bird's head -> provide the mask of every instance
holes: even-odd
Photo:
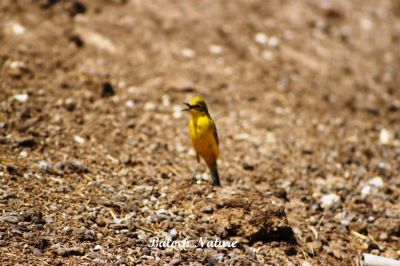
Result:
[[[188,107],[184,109],[182,110],[184,111],[188,111],[193,115],[203,114],[207,114],[208,116],[208,111],[207,106],[203,98],[201,97],[195,96],[197,97],[192,98],[190,102],[188,103],[183,103]]]

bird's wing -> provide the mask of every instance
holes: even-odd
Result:
[[[219,142],[217,130],[215,125],[214,120],[212,124],[214,137],[215,138],[217,146],[219,146]]]

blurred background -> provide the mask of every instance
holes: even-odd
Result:
[[[5,256],[0,260],[23,263],[28,261],[58,263],[63,256],[68,263],[122,263],[132,264],[146,260],[151,263],[199,261],[204,264],[238,262],[244,263],[354,265],[362,251],[399,259],[400,123],[400,1],[340,0],[194,1],[95,0],[91,1],[43,0],[1,0],[0,6],[0,204],[3,214],[0,229],[0,248]],[[206,232],[214,235],[206,212],[188,213],[188,205],[207,201],[209,176],[204,165],[194,181],[190,178],[196,161],[188,134],[187,124],[189,117],[181,113],[182,103],[196,95],[203,96],[217,125],[221,148],[220,171],[223,188],[258,194],[273,195],[284,202],[286,216],[299,244],[296,252],[278,242],[247,244],[236,250],[216,251],[212,249],[182,254],[150,249],[142,243],[156,232],[170,233],[175,227],[180,235],[197,237]],[[193,193],[200,197],[176,200],[177,194]],[[116,229],[107,225],[118,226],[123,219],[133,224]],[[29,227],[36,220],[43,228]],[[24,251],[24,258],[14,255]]]

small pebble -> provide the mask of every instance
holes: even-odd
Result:
[[[25,33],[26,32],[26,28],[22,25],[18,23],[14,23],[12,26],[12,30],[15,35],[20,35]]]
[[[257,33],[254,38],[255,41],[260,44],[267,44],[268,40],[268,37],[263,33]]]
[[[174,105],[173,108],[173,117],[177,119],[181,118],[182,116],[182,107],[178,105]]]
[[[210,256],[208,260],[208,264],[212,265],[216,265],[222,263],[224,259],[224,255],[223,253],[220,253]]]
[[[292,246],[290,247],[285,250],[285,254],[288,256],[292,256],[297,254],[297,250],[296,249],[294,246]]]
[[[171,238],[171,240],[176,240],[178,236],[178,233],[176,229],[174,228],[170,230],[168,234]]]
[[[386,145],[390,143],[391,143],[392,139],[393,139],[393,135],[389,130],[385,129],[381,129],[379,137],[379,140],[381,144]]]
[[[380,177],[374,177],[373,179],[369,180],[369,182],[368,183],[373,186],[379,187],[383,187],[384,185],[383,179]]]
[[[76,105],[75,101],[71,98],[67,98],[64,103],[65,108],[69,111],[71,112],[75,110],[76,106]]]
[[[70,226],[65,226],[63,229],[63,230],[65,233],[69,233],[73,231],[72,227]]]
[[[155,104],[151,102],[147,102],[144,106],[144,109],[148,111],[152,111],[156,109],[156,105]]]
[[[77,143],[81,144],[81,145],[85,143],[85,139],[83,138],[78,135],[77,134],[74,138],[74,139]]]
[[[20,222],[20,220],[17,216],[13,215],[4,215],[2,219],[6,222],[14,224],[18,224],[16,223]]]
[[[211,54],[218,55],[222,53],[223,52],[223,48],[221,46],[217,45],[210,45],[209,47],[209,51]]]
[[[371,192],[371,186],[367,185],[363,187],[361,191],[361,196],[362,198],[366,198]]]
[[[347,227],[350,225],[350,221],[346,219],[342,220],[340,222],[342,226]]]
[[[321,200],[321,207],[325,209],[326,208],[328,208],[332,206],[336,203],[340,202],[340,197],[338,195],[331,193],[332,194],[328,194],[322,195]]]
[[[24,150],[22,151],[21,151],[19,155],[21,158],[25,158],[28,157],[28,152]]]
[[[211,206],[207,206],[203,207],[201,211],[204,213],[210,214],[213,213],[213,207]]]
[[[181,52],[182,56],[183,56],[187,58],[193,58],[195,56],[195,52],[193,50],[188,48],[184,48],[184,50],[183,48]]]
[[[48,171],[52,170],[52,169],[49,163],[43,160],[42,160],[38,162],[40,163],[39,164],[40,168],[41,168],[46,171]]]
[[[170,261],[170,265],[173,266],[177,266],[181,265],[181,260],[179,259],[174,259]]]
[[[26,147],[28,148],[32,147],[36,145],[36,140],[32,137],[28,137],[26,138],[20,139],[18,142],[18,146],[22,147]]]
[[[13,96],[15,100],[19,101],[20,102],[25,102],[27,101],[29,97],[28,94],[18,94]]]
[[[254,163],[253,165],[251,162],[247,162],[247,161],[243,163],[242,166],[244,170],[248,170],[251,171],[255,169]]]
[[[170,98],[169,96],[164,94],[162,97],[162,105],[165,107],[169,107],[171,103]]]
[[[134,104],[133,100],[129,100],[125,102],[125,106],[130,109],[134,108],[135,106],[135,102]]]
[[[114,88],[113,87],[111,83],[109,82],[104,82],[102,85],[102,89],[101,96],[103,97],[107,97],[114,96],[115,94]]]
[[[384,232],[382,232],[379,236],[379,240],[383,241],[387,241],[388,239],[388,234]]]
[[[63,256],[61,257],[78,256],[83,256],[85,253],[83,249],[78,247],[72,247],[70,248],[61,248],[57,250],[58,255]]]
[[[276,37],[273,36],[269,38],[268,41],[268,46],[271,48],[277,48],[279,45],[279,39]]]

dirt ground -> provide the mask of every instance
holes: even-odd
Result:
[[[247,1],[211,0],[159,1],[131,0],[1,0],[0,8],[0,265],[162,265],[167,264],[218,265],[359,265],[359,256],[365,252],[400,260],[400,2],[396,0],[301,0],[251,0]],[[194,179],[192,173],[197,161],[186,129],[189,116],[181,112],[182,103],[199,94],[206,99],[218,129],[221,154],[219,165],[222,188],[212,188],[206,167],[202,164]],[[188,250],[151,248],[147,245],[152,237],[176,239],[207,237],[239,241],[237,248],[193,248]]]

